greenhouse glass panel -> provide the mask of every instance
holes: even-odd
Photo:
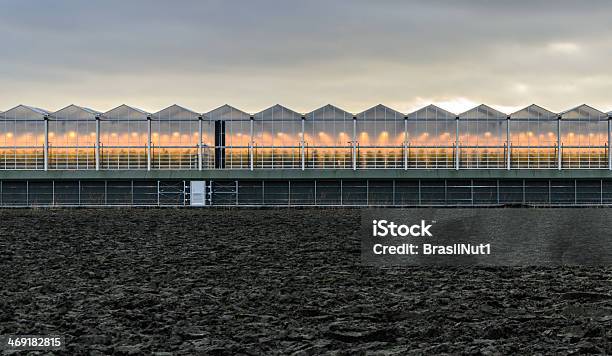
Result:
[[[454,167],[455,146],[456,134],[456,115],[433,105],[430,105],[408,115],[407,126],[407,141],[408,149],[407,154],[408,162],[408,168],[430,168],[449,169]]]
[[[254,115],[254,131],[253,135],[254,145],[253,151],[255,168],[301,168],[302,115],[296,112],[279,105],[276,105]]]
[[[21,105],[0,114],[0,170],[27,170],[44,169],[45,117],[49,114],[41,109]]]
[[[252,129],[251,116],[247,113],[228,105],[224,105],[203,115],[205,119],[211,126],[213,134],[212,139],[214,149],[215,167],[219,168],[236,169],[246,169],[250,168],[250,147],[252,143]]]
[[[352,168],[353,135],[355,134],[353,123],[353,115],[343,110],[331,105],[326,105],[307,114],[304,122],[305,168]]]
[[[101,114],[96,111],[74,105],[71,105],[50,115],[48,136],[49,146],[49,169],[62,169],[79,170],[96,169],[95,150],[97,137],[96,132],[96,119]]]
[[[357,115],[356,125],[357,165],[360,168],[404,168],[404,149],[406,137],[405,132],[404,114],[382,105],[377,105]]]
[[[573,109],[567,111],[561,114],[560,125],[560,135],[562,159],[562,168],[588,168],[593,169],[608,168],[608,130],[607,115],[586,105],[582,105]]]
[[[124,105],[122,105],[101,115],[100,120],[100,167],[103,169],[147,169],[148,124],[149,114],[141,110]]]
[[[510,115],[509,125],[510,131],[511,168],[536,168],[538,169],[557,168],[558,162],[557,131],[558,118],[557,114],[535,105],[531,105]]]
[[[151,116],[151,168],[165,170],[170,169],[193,170],[198,169],[198,152],[200,141],[200,115],[197,113],[177,105],[173,105],[156,113]],[[206,132],[207,136],[212,133]]]
[[[459,115],[458,127],[459,141],[459,168],[504,168],[506,165],[507,115],[485,105],[481,105]]]

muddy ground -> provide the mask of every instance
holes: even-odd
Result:
[[[55,210],[0,210],[0,334],[63,334],[67,340],[66,354],[279,354],[314,355],[337,351],[348,354],[377,352],[419,354],[564,354],[581,353],[612,354],[612,268],[576,267],[538,268],[379,268],[360,266],[360,245],[356,235],[360,222],[360,210],[291,210],[59,209]]]

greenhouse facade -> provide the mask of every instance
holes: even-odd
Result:
[[[458,115],[431,105],[410,113],[402,113],[380,104],[355,115],[330,104],[307,113],[300,113],[279,105],[251,114],[227,105],[201,114],[174,104],[153,114],[124,104],[104,113],[72,104],[56,112],[20,105],[0,113],[0,206],[170,205],[175,206],[258,205],[378,205],[413,206],[426,205],[457,206],[522,204],[535,205],[612,205],[612,156],[608,148],[611,141],[610,115],[585,104],[557,114],[534,104],[509,115],[483,104]]]

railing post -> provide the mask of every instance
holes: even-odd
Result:
[[[406,141],[404,141],[403,146],[403,156],[404,170],[408,170],[408,142]]]
[[[152,133],[152,125],[151,118],[149,115],[147,118],[147,130],[148,134],[147,139],[147,171],[151,171],[151,163],[152,147],[151,149],[152,143],[152,137],[151,139]]]
[[[95,125],[96,123],[96,132],[95,151],[95,170],[98,171],[100,170],[100,119],[97,115]]]
[[[45,134],[44,139],[44,150],[43,155],[44,163],[43,161],[44,167],[44,171],[48,171],[49,145],[49,139],[48,141],[49,133],[49,120],[47,116],[45,116],[44,119],[44,130]]]
[[[254,148],[253,150],[254,142],[254,119],[251,115],[250,120],[250,131],[249,152],[249,160],[250,170],[253,171],[254,167]]]
[[[459,170],[459,163],[460,159],[459,152],[459,117],[456,117],[456,131],[455,150],[455,170]]]
[[[561,119],[559,116],[557,119],[557,150],[558,170],[562,170],[562,157],[561,138],[560,129],[561,127],[560,122],[561,124]]]
[[[404,169],[405,170],[409,169],[408,168],[408,118],[404,116],[404,132],[403,149]]]
[[[356,133],[356,117],[353,117],[353,125],[352,144],[352,169],[356,171],[357,161],[357,150],[356,146],[357,142]]]
[[[202,116],[199,116],[198,118],[199,128],[198,126],[199,132],[198,153],[198,170],[202,172],[203,166],[203,141],[202,137],[203,131],[203,120]]]
[[[511,170],[511,150],[510,131],[510,118],[508,115],[507,120],[506,140],[507,158],[506,156],[507,162],[507,170]]]
[[[300,151],[301,159],[301,170],[304,171],[305,169],[305,117],[302,116],[301,121],[301,133],[302,131],[300,144],[301,146],[301,153]]]
[[[608,159],[608,170],[611,171],[612,171],[612,155],[610,155],[610,142],[612,142],[612,131],[610,131],[611,126],[610,123],[610,117],[608,117]]]

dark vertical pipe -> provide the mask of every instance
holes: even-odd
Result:
[[[225,168],[225,121],[217,120],[215,123],[215,169],[221,169]]]

